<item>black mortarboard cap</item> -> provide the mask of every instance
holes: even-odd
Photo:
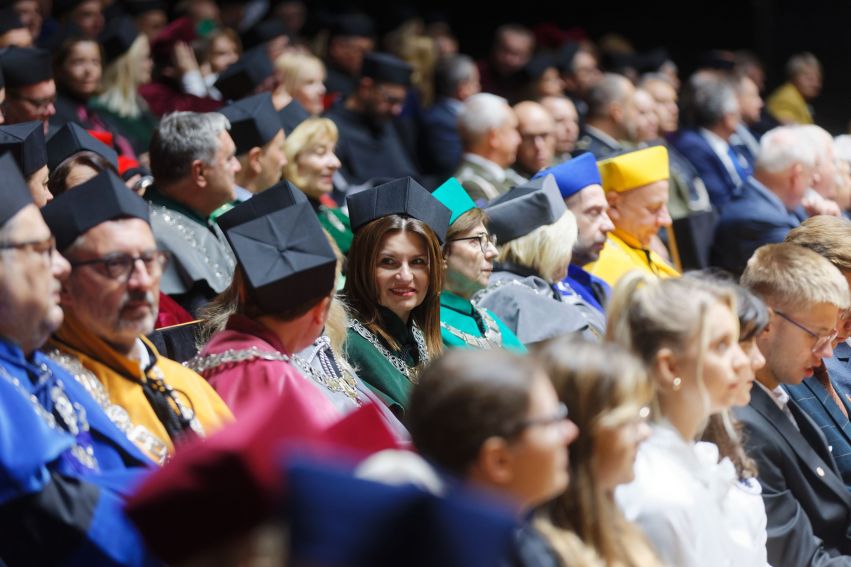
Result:
[[[555,179],[551,173],[515,187],[488,203],[484,209],[490,219],[489,228],[497,237],[499,242],[508,242],[528,234],[539,227],[551,224],[560,219],[567,209]]]
[[[99,154],[110,162],[118,170],[118,157],[115,151],[94,137],[85,129],[76,123],[68,122],[52,135],[47,142],[47,164],[50,171],[52,171],[68,158],[81,151],[89,151]]]
[[[338,14],[329,25],[329,33],[330,37],[340,36],[375,37],[375,23],[368,15],[361,13]]]
[[[168,12],[167,4],[161,0],[127,0],[122,6],[125,12],[134,16],[139,16],[146,13],[154,11]]]
[[[222,71],[214,85],[222,94],[224,99],[235,101],[241,99],[254,93],[255,89],[274,73],[274,69],[265,51],[259,47],[244,53],[240,59]]]
[[[89,180],[58,196],[42,208],[42,214],[56,240],[58,250],[63,251],[80,236],[92,228],[104,222],[124,218],[137,218],[149,223],[149,208],[146,202],[127,187],[120,177],[110,171],[104,171]]]
[[[5,153],[0,158],[0,178],[4,179],[0,186],[0,228],[4,225],[22,209],[29,204],[33,204],[33,200],[28,186],[13,156],[9,153]]]
[[[297,100],[293,99],[286,106],[277,112],[281,125],[286,135],[289,135],[297,126],[310,117],[308,112]]]
[[[394,214],[404,215],[424,221],[433,231],[442,244],[448,229],[451,211],[411,177],[403,177],[348,196],[346,200],[353,232],[375,219]]]
[[[12,30],[23,28],[25,27],[16,11],[11,7],[0,8],[0,34],[4,34]]]
[[[135,41],[139,34],[136,26],[132,18],[128,17],[119,17],[109,23],[100,35],[99,40],[104,57],[104,66],[114,61],[127,52]]]
[[[219,110],[230,122],[231,127],[229,132],[236,146],[236,155],[242,155],[255,147],[262,147],[275,137],[282,128],[276,111],[272,102],[271,94],[267,92],[243,98]]]
[[[11,152],[24,176],[27,177],[43,167],[47,164],[47,154],[42,121],[31,121],[22,123],[0,125],[0,152],[6,151]]]
[[[249,199],[237,205],[227,212],[219,216],[216,221],[220,227],[225,232],[232,227],[260,217],[264,214],[277,210],[289,207],[299,203],[305,203],[309,201],[303,192],[286,180],[282,180],[268,189],[256,194]]]
[[[275,38],[282,36],[290,36],[288,29],[280,19],[276,18],[272,18],[260,22],[245,32],[242,38],[242,42],[244,50],[249,50],[257,46],[261,46]]]
[[[51,53],[47,50],[35,48],[23,48],[15,46],[11,46],[0,52],[0,63],[7,87],[18,87],[31,85],[52,79]]]
[[[229,228],[225,233],[237,259],[245,274],[253,297],[260,307],[268,313],[280,312],[318,300],[329,295],[335,286],[336,257],[310,204],[305,201],[290,206],[264,213],[260,216]],[[248,205],[253,198],[234,209]]]
[[[394,56],[384,53],[373,52],[364,55],[361,76],[371,78],[376,82],[397,84],[407,86],[411,84],[412,67],[408,64]]]

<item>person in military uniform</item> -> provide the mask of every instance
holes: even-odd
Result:
[[[487,217],[473,202],[456,179],[451,178],[433,192],[433,196],[451,211],[450,224],[444,249],[447,271],[443,290],[440,296],[441,337],[446,348],[505,348],[521,352],[527,351],[514,334],[498,317],[488,310],[474,306],[471,301],[473,295],[486,287],[498,252],[494,243],[494,237],[488,234],[486,227]]]
[[[190,435],[206,436],[232,420],[231,412],[205,380],[176,362],[160,356],[156,349],[145,336],[153,331],[158,309],[159,282],[167,256],[157,249],[149,223],[149,209],[145,202],[126,187],[120,178],[112,172],[105,171],[53,200],[42,212],[56,239],[57,247],[71,262],[71,273],[63,285],[62,305],[66,314],[62,326],[54,333],[45,352],[70,372],[135,444],[153,460],[161,464],[175,451],[175,445]]]
[[[362,378],[396,414],[404,413],[411,385],[416,382],[419,371],[442,351],[439,296],[443,287],[444,271],[441,250],[449,224],[450,211],[412,178],[401,178],[349,196],[347,202],[354,235],[343,295],[352,311],[344,354]]]
[[[348,215],[338,206],[331,196],[334,188],[332,180],[342,165],[335,152],[339,137],[338,130],[334,122],[326,118],[309,118],[294,129],[288,136],[284,147],[288,163],[285,168],[285,177],[304,193],[317,215],[322,226],[331,236],[343,254],[347,254],[351,246],[353,235]]]
[[[497,197],[515,186],[523,183],[525,179],[510,169],[516,158],[520,140],[517,117],[505,100],[490,93],[478,93],[468,98],[464,103],[458,117],[458,126],[464,150],[462,161],[454,175],[474,201],[487,201]]]
[[[672,224],[667,210],[669,169],[667,150],[661,146],[654,146],[614,157],[598,162],[602,183],[610,209],[609,214],[614,225],[597,260],[586,265],[585,270],[604,280],[613,287],[621,277],[632,270],[639,269],[652,276],[661,278],[678,276],[679,272],[648,247],[660,228]]]

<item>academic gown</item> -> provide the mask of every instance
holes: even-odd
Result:
[[[564,335],[580,334],[593,341],[604,335],[605,319],[602,314],[575,295],[571,298],[564,298],[552,285],[528,268],[505,263],[496,266],[491,276],[488,288],[475,295],[473,302],[476,306],[488,309],[497,315],[525,346]]]
[[[630,236],[616,230],[610,233],[597,261],[588,264],[583,268],[593,275],[600,278],[613,287],[619,279],[629,272],[636,269],[658,278],[676,277],[680,275],[678,271],[672,267],[655,252],[640,247]]]
[[[364,115],[345,108],[342,103],[326,112],[326,117],[332,120],[337,125],[340,134],[336,154],[342,165],[341,172],[350,184],[360,185],[377,178],[387,179],[409,176],[418,177],[418,172],[410,156],[405,152],[403,144],[393,124],[389,121],[382,124],[371,124]]]
[[[162,464],[166,458],[174,453],[174,443],[143,391],[141,383],[159,377],[176,391],[187,416],[191,416],[192,429],[198,435],[207,436],[233,420],[231,412],[215,391],[201,376],[172,360],[160,356],[155,347],[145,337],[140,337],[153,362],[143,371],[138,362],[118,353],[71,314],[66,313],[63,325],[50,340],[49,345],[58,351],[52,357],[62,364],[85,387],[137,446],[155,461]]]
[[[152,464],[115,426],[80,385],[62,369],[38,351],[27,359],[19,347],[0,338],[0,534],[0,558],[10,565],[153,565],[158,563],[145,548],[136,530],[123,514],[123,501]],[[45,410],[53,407],[50,392],[61,383],[69,401],[76,406],[76,416],[85,414],[90,430],[75,437],[57,423],[53,425],[43,417]],[[74,456],[74,446],[89,446],[95,463],[87,465]]]
[[[332,207],[313,199],[309,199],[310,203],[317,215],[319,221],[322,226],[332,237],[340,250],[342,254],[346,255],[351,247],[353,235],[349,218],[339,207]]]
[[[230,318],[225,329],[215,334],[197,357],[186,364],[205,377],[235,414],[238,419],[243,411],[251,407],[251,402],[259,397],[279,396],[286,398],[292,403],[307,409],[319,422],[329,424],[340,418],[342,414],[311,379],[306,377],[288,360],[289,356],[277,336],[265,326],[242,315],[234,314]]]
[[[393,364],[378,346],[358,332],[353,325],[361,323],[354,317],[348,330],[345,348],[345,357],[358,373],[360,377],[384,402],[397,415],[402,415],[406,407],[412,384],[416,377],[417,367],[423,362],[410,324],[406,324],[391,311],[383,307],[379,307],[384,330],[392,336],[400,346],[400,350],[392,350],[377,334],[372,338],[392,356],[403,362],[409,373],[408,377]]]
[[[478,308],[470,301],[449,291],[443,290],[440,296],[440,306],[441,334],[444,346],[448,348],[503,348],[518,352],[525,353],[527,349],[507,326],[496,315],[485,309]],[[478,343],[476,339],[484,340],[486,336],[492,337],[488,345]]]

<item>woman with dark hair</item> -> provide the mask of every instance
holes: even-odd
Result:
[[[489,234],[486,227],[487,215],[475,205],[456,178],[451,178],[433,192],[433,196],[451,210],[450,224],[443,249],[446,271],[443,291],[440,296],[441,311],[441,333],[444,345],[448,348],[464,347],[469,348],[506,348],[522,352],[527,350],[515,335],[497,316],[487,309],[477,307],[471,303],[472,296],[486,287],[498,252],[495,246],[495,237]]]
[[[120,154],[135,158],[135,153],[130,143],[123,137],[114,133],[96,111],[88,106],[100,89],[102,72],[102,52],[98,42],[80,35],[71,35],[60,43],[54,54],[53,60],[54,74],[57,91],[57,97],[55,102],[56,114],[50,118],[51,127],[57,128],[68,122],[76,122],[88,130],[111,132]]]
[[[561,562],[542,536],[526,519],[532,510],[564,491],[569,481],[567,447],[577,437],[577,428],[568,418],[566,407],[559,400],[547,375],[533,359],[502,350],[489,351],[458,349],[449,352],[425,370],[412,392],[406,419],[414,446],[420,454],[439,470],[476,487],[502,496],[523,523],[515,538],[514,556],[508,565],[550,567],[560,566]]]
[[[70,188],[79,185],[92,178],[102,171],[109,170],[118,175],[117,171],[110,161],[96,152],[85,150],[77,153],[64,160],[51,172],[47,182],[47,187],[54,197],[60,195]]]
[[[646,422],[653,393],[653,385],[640,362],[615,344],[602,345],[564,337],[547,342],[537,354],[554,385],[559,398],[567,407],[572,421],[580,428],[579,438],[569,446],[570,482],[567,489],[544,508],[539,528],[562,558],[564,565],[596,564],[641,567],[661,567],[661,562],[639,528],[626,520],[614,501],[615,488],[634,479],[634,462],[639,446],[650,433]]]
[[[419,370],[442,351],[440,328],[440,292],[443,286],[444,272],[440,244],[446,235],[450,212],[421,186],[410,178],[401,178],[351,196],[347,200],[354,236],[349,254],[348,272],[343,294],[352,312],[346,344],[346,357],[361,377],[397,414],[404,412],[411,384],[416,382]]]

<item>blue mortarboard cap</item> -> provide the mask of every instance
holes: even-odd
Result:
[[[356,193],[347,197],[347,204],[352,230],[356,232],[359,228],[376,219],[393,214],[404,215],[418,219],[430,227],[442,244],[449,226],[450,210],[418,183],[409,176],[393,180],[373,188]]]
[[[138,218],[149,223],[149,208],[146,202],[127,187],[121,178],[111,171],[104,171],[89,180],[58,196],[42,208],[43,217],[55,236],[58,250],[63,251],[80,236],[92,228],[104,222],[124,218]]]
[[[594,155],[590,153],[585,153],[541,171],[535,175],[534,179],[550,174],[554,176],[557,186],[562,196],[565,200],[590,185],[603,185]]]
[[[484,209],[490,219],[489,227],[492,233],[496,234],[499,242],[505,243],[526,235],[539,227],[552,224],[560,219],[567,209],[553,175],[545,175],[514,188],[489,203]]]
[[[459,490],[446,497],[435,496],[410,485],[388,485],[356,478],[345,472],[302,462],[290,463],[287,475],[290,495],[286,511],[289,521],[293,558],[300,564],[333,567],[386,567],[402,565],[409,567],[487,567],[504,564],[509,556],[516,524],[504,510]]]

